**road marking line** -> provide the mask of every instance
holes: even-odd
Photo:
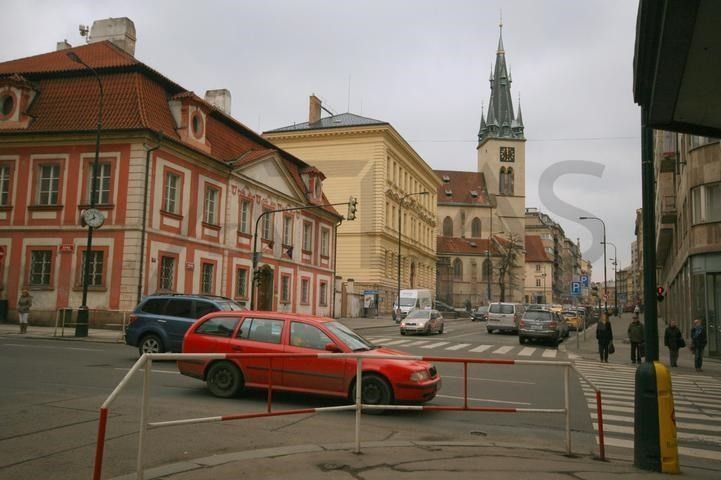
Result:
[[[558,350],[554,349],[548,349],[543,352],[542,357],[547,358],[556,358],[557,354],[558,354]]]
[[[429,343],[430,342],[426,340],[424,341],[415,341],[405,345],[406,347],[413,346],[418,346]]]
[[[47,349],[74,350],[75,351],[102,351],[102,349],[83,348],[73,347],[51,346],[33,345],[15,344],[9,343],[5,343],[2,345],[7,346],[24,348]]]
[[[532,347],[524,347],[518,354],[518,356],[531,356],[536,350],[536,348]]]
[[[469,377],[469,380],[483,381],[487,382],[508,383],[515,384],[536,385],[536,382],[521,381],[511,380],[504,380],[487,378],[475,377]],[[455,376],[443,375],[442,379],[456,379],[463,380],[464,377],[459,376]]]
[[[503,346],[489,353],[498,354],[505,354],[507,353],[515,347],[512,346]]]
[[[710,416],[702,414],[696,414],[681,412],[677,412],[675,416],[678,420],[678,418],[682,418],[699,420],[710,421],[719,421],[719,419],[715,419]],[[634,413],[634,408],[623,407],[619,406],[611,405],[604,405],[603,410],[605,411],[609,411],[625,413]],[[596,407],[595,402],[587,402],[589,409],[595,409]]]
[[[677,431],[677,438],[692,442],[701,442],[710,443],[718,445],[721,445],[721,437],[712,436],[712,435],[699,434]],[[623,426],[608,424],[604,424],[604,432],[620,433],[634,435],[634,427]],[[598,423],[593,423],[594,430],[598,431]]]
[[[721,432],[721,426],[692,423],[681,422],[677,422],[677,430],[698,430],[714,432]],[[607,421],[614,422],[634,423],[634,416],[625,416],[611,415],[603,414],[604,426]],[[592,420],[597,420],[597,415],[594,411],[590,413]]]
[[[383,346],[392,345],[400,345],[411,342],[411,340],[392,340],[394,341],[385,342],[384,341]]]
[[[481,402],[500,403],[504,404],[527,405],[532,405],[531,403],[523,402],[503,401],[499,400],[487,399],[483,399],[468,397],[469,401]],[[436,395],[436,397],[446,398],[450,399],[463,400],[464,397],[460,396]]]
[[[451,351],[459,350],[466,347],[470,346],[472,344],[458,344],[450,347],[448,347],[444,350],[453,350]]]
[[[435,343],[428,345],[421,346],[421,348],[428,349],[435,348],[444,345],[448,344],[450,342],[439,342]]]
[[[478,353],[483,352],[493,347],[493,345],[481,345],[479,346],[469,350],[469,352],[471,352]]]
[[[161,370],[151,369],[152,374],[153,373],[157,373],[168,374],[180,375],[180,371],[173,371]],[[114,370],[128,371],[131,369],[127,368],[114,368]],[[142,373],[143,369],[141,369],[136,373]]]
[[[374,338],[372,337],[368,339],[375,343],[376,342],[380,343],[392,340],[392,338],[383,337],[379,338]]]

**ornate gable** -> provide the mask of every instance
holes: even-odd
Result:
[[[0,78],[0,129],[24,129],[28,127],[32,119],[28,112],[30,106],[38,93],[35,87],[22,76],[17,74],[12,75]]]

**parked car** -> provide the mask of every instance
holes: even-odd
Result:
[[[562,317],[563,317],[567,324],[570,330],[578,331],[582,331],[584,327],[584,322],[582,317],[580,313],[576,310],[566,310],[560,313]]]
[[[479,306],[477,309],[472,311],[471,314],[471,320],[474,321],[487,321],[489,307],[487,306]]]
[[[431,309],[424,310],[415,310],[410,312],[400,323],[400,331],[401,335],[405,335],[409,333],[420,333],[429,334],[434,332],[442,334],[444,330],[444,319],[439,311]]]
[[[530,340],[538,340],[547,341],[556,347],[569,334],[568,329],[568,325],[562,316],[550,309],[542,310],[529,310],[524,313],[519,324],[519,343],[524,344]]]
[[[500,302],[502,303],[490,303],[487,322],[487,332],[491,333],[495,330],[506,332],[517,333],[519,322],[524,311],[522,304]]]
[[[375,345],[346,326],[331,319],[306,315],[272,312],[245,311],[211,313],[198,321],[186,332],[183,344],[183,353],[297,353],[312,354],[332,352],[341,353],[364,352],[371,358],[363,359],[363,404],[419,403],[431,400],[441,386],[441,379],[434,365],[424,361],[377,358],[373,356],[408,355],[403,352]],[[273,360],[272,389],[355,399],[356,360],[347,358],[302,358],[280,357]],[[210,392],[216,396],[226,398],[235,396],[247,388],[267,388],[269,376],[269,358],[247,358],[192,360],[177,362],[180,373],[205,381]]]
[[[165,295],[151,295],[142,300],[129,317],[129,321],[125,334],[125,344],[138,348],[140,354],[147,353],[180,352],[185,333],[196,320],[209,313],[221,311],[240,311],[246,309],[229,298],[201,295],[169,294]]]

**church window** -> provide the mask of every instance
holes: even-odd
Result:
[[[443,236],[448,237],[452,237],[453,235],[453,222],[450,216],[446,216],[443,222]]]
[[[477,238],[481,236],[481,222],[479,218],[475,217],[472,222],[471,231],[472,229],[472,237]]]

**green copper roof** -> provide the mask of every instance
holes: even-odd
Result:
[[[491,91],[487,117],[483,120],[483,112],[478,136],[479,144],[489,138],[501,138],[524,139],[524,130],[519,99],[518,117],[514,116],[510,87],[512,81],[510,72],[506,65],[506,61],[502,38],[502,25],[501,23],[495,66],[491,73],[490,81]]]

